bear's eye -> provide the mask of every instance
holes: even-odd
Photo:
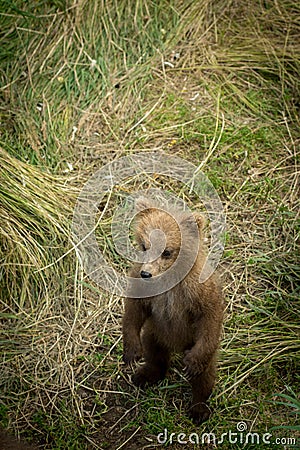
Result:
[[[165,258],[170,258],[171,256],[171,252],[172,254],[171,250],[165,249],[163,253],[162,252],[162,257]]]
[[[145,244],[143,243],[141,243],[141,247],[142,251],[146,251],[147,250]]]

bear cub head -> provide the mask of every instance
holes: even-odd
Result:
[[[180,265],[189,265],[191,260],[193,260],[192,267],[199,260],[203,260],[203,251],[202,234],[205,221],[204,217],[200,214],[183,211],[179,211],[175,209],[163,209],[156,205],[153,201],[143,197],[139,197],[135,203],[137,214],[135,218],[135,239],[140,252],[142,261],[139,268],[139,276],[144,279],[148,279],[158,276],[169,269],[176,261],[180,253]]]

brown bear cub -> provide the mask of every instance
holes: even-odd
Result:
[[[147,282],[155,283],[163,273],[170,270],[181,252],[186,263],[190,255],[196,250],[195,256],[192,260],[189,272],[166,291],[153,296],[143,296],[143,290],[140,295],[125,299],[125,311],[123,319],[123,330],[124,362],[128,364],[144,356],[145,362],[135,373],[132,378],[134,385],[141,386],[154,383],[164,378],[169,366],[170,354],[175,351],[184,353],[183,363],[192,388],[192,397],[191,416],[195,422],[200,423],[208,419],[210,412],[206,402],[212,391],[216,376],[216,355],[219,345],[223,314],[223,296],[221,286],[216,274],[211,275],[205,282],[199,282],[199,278],[206,259],[203,247],[203,233],[204,219],[200,214],[196,213],[174,211],[170,212],[158,208],[149,199],[139,198],[136,202],[136,208],[139,212],[136,217],[135,236],[141,250],[146,254],[155,247],[155,230],[159,230],[165,234],[164,249],[156,259],[147,258],[140,263],[136,263],[129,274],[134,279],[138,279],[145,284],[145,292],[147,292]]]

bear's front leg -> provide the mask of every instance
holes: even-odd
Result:
[[[147,316],[145,308],[141,299],[136,299],[126,298],[124,304],[125,302],[125,310],[123,318],[122,326],[123,342],[123,361],[127,364],[140,359],[143,353],[141,341],[140,337],[141,329],[145,321]]]
[[[142,366],[138,368],[132,378],[133,383],[137,386],[143,386],[146,384],[153,384],[165,377],[169,364],[169,353],[168,349],[157,341],[155,334],[151,326],[147,321],[143,330],[142,343],[144,352],[145,362]]]
[[[206,403],[212,392],[216,377],[216,343],[210,339],[204,339],[200,335],[199,338],[191,349],[185,352],[185,356],[183,360],[185,367],[185,371],[187,376],[190,381],[192,388],[192,405],[190,411],[191,417],[195,423],[199,424],[207,420],[211,413],[210,409]]]
[[[206,402],[210,395],[214,386],[216,377],[216,356],[220,337],[222,321],[222,303],[215,303],[216,308],[212,308],[210,304],[203,305],[201,313],[198,318],[194,323],[195,330],[194,345],[190,349],[185,352],[184,363],[187,376],[191,382],[193,398],[192,400],[191,415],[195,422],[200,423],[208,419],[210,412]]]
[[[216,363],[214,354],[209,362],[202,362],[198,355],[193,355],[192,351],[188,351],[184,360],[186,367],[186,371],[192,387],[192,403],[190,411],[191,417],[195,423],[199,424],[207,420],[212,412],[206,403],[212,392],[215,383],[216,375]]]

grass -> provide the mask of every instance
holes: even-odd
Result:
[[[174,433],[172,448],[184,448],[177,438],[180,433],[215,433],[219,439],[223,433],[236,432],[238,422],[245,422],[248,430],[262,434],[270,431],[274,438],[296,438],[299,431],[299,246],[299,72],[300,58],[298,5],[287,0],[279,2],[250,0],[237,6],[234,2],[184,1],[85,1],[9,2],[1,0],[0,96],[1,199],[0,338],[0,418],[2,426],[46,449],[137,449],[158,447],[157,435],[167,429],[170,447],[170,433]],[[214,413],[210,421],[198,428],[185,416],[191,393],[182,372],[180,359],[176,357],[168,378],[153,388],[138,391],[130,383],[131,369],[122,365],[121,323],[122,311],[121,299],[102,290],[86,277],[74,252],[70,229],[76,199],[86,180],[101,167],[119,157],[158,148],[187,160],[201,168],[213,183],[226,209],[227,220],[226,249],[220,266],[226,295],[226,317],[220,354],[219,377],[211,402]],[[125,272],[128,262],[116,252],[111,232],[112,213],[126,196],[140,189],[161,188],[181,197],[193,208],[202,208],[199,200],[177,181],[158,176],[141,174],[116,187],[103,199],[100,207],[104,211],[97,232],[98,244],[117,270]],[[256,448],[250,444],[231,444],[227,435],[222,448]],[[189,448],[199,448],[195,440]],[[284,448],[278,442],[272,448]]]

